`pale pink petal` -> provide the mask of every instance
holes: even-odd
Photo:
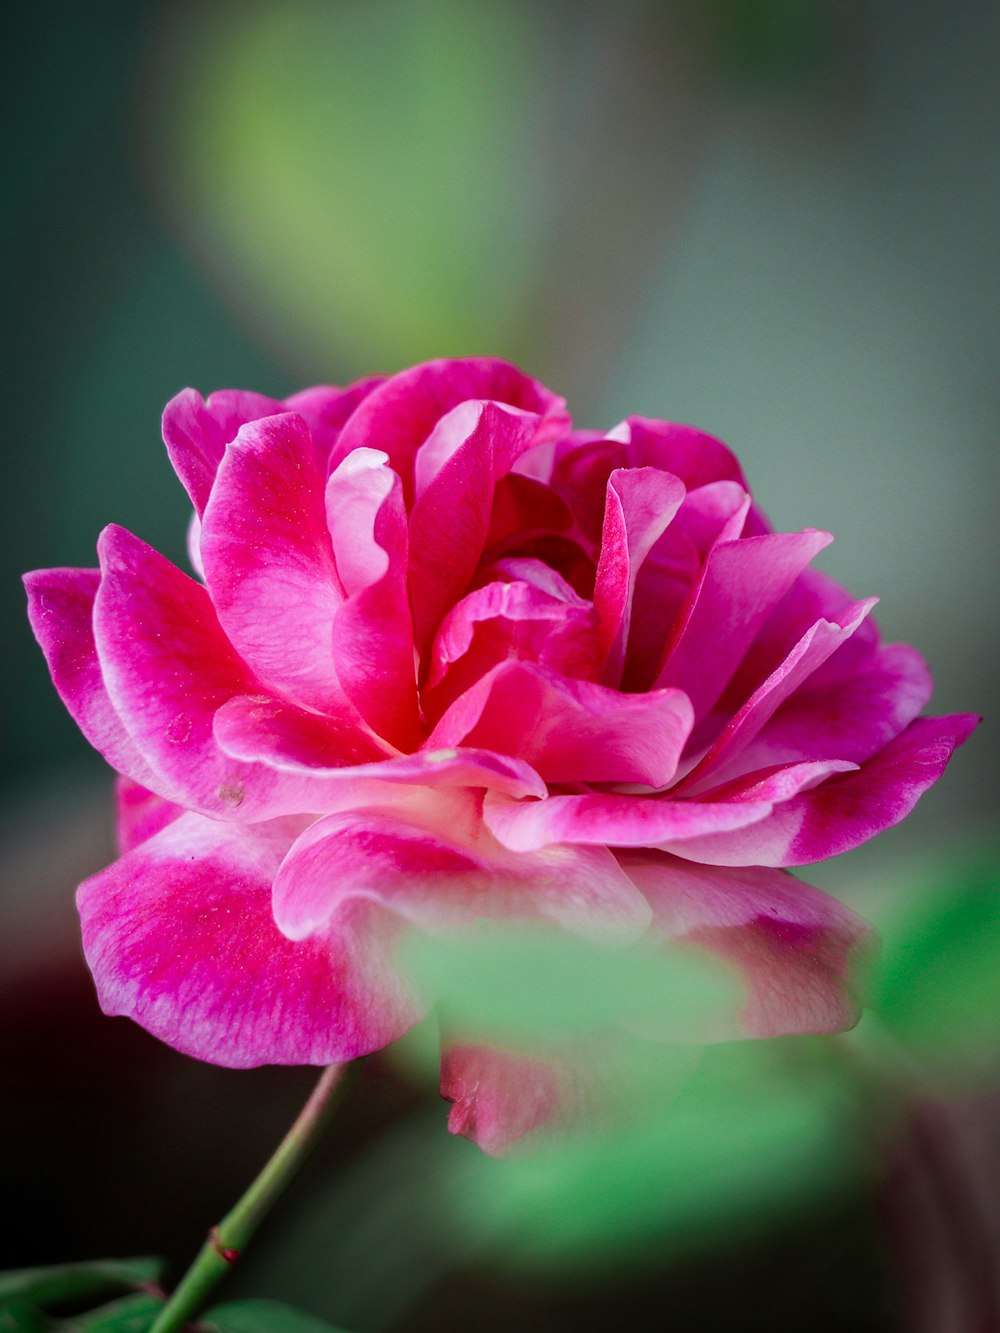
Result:
[[[701,579],[692,591],[687,607],[672,634],[663,669],[657,682],[659,686],[673,685],[690,694],[697,716],[705,715],[719,697],[766,617],[813,557],[833,539],[826,533],[809,529],[797,534],[770,534],[717,545],[707,559]]]
[[[215,715],[214,735],[222,751],[236,759],[261,763],[277,773],[293,775],[308,783],[305,807],[319,812],[342,800],[330,783],[373,781],[428,786],[476,787],[494,789],[513,796],[543,796],[546,784],[523,760],[470,748],[428,749],[409,755],[395,754],[367,733],[343,727],[334,720],[263,696],[238,696],[225,703]]]
[[[335,921],[358,899],[375,901],[412,924],[433,932],[450,934],[472,927],[484,919],[537,919],[555,922],[577,935],[602,939],[633,938],[644,932],[650,918],[646,904],[606,847],[551,847],[529,854],[513,855],[483,832],[476,805],[463,792],[438,792],[419,809],[358,808],[326,816],[307,827],[283,861],[274,881],[274,913],[281,930],[292,939],[303,938]]]
[[[348,597],[333,621],[333,651],[339,680],[349,700],[373,730],[393,745],[411,749],[425,737],[419,723],[412,623],[407,593],[408,537],[401,483],[383,453],[359,447],[333,471],[326,488],[326,513],[337,569]]]
[[[127,777],[118,777],[116,781],[116,800],[117,812],[116,829],[119,852],[125,853],[152,837],[185,812],[182,807],[160,797]]]
[[[54,685],[67,709],[91,745],[98,750],[112,767],[145,785],[164,785],[129,735],[108,694],[96,650],[93,625],[94,603],[101,576],[98,570],[61,568],[35,571],[24,576],[31,627],[47,661]]]
[[[664,690],[633,696],[597,684],[560,676],[525,661],[501,664],[459,698],[443,716],[429,739],[428,745],[468,745],[519,756],[531,764],[547,782],[636,782],[653,788],[665,786],[673,776],[694,719],[690,703],[681,691]]]
[[[966,739],[980,720],[973,715],[955,715],[939,718],[920,718],[858,770],[838,775],[774,807],[772,815],[756,824],[732,832],[724,831],[682,842],[667,838],[659,840],[663,847],[685,858],[713,865],[793,866],[814,862],[854,848],[907,816],[921,796],[941,775],[955,748]]]
[[[550,796],[543,800],[514,800],[489,792],[484,803],[484,821],[496,838],[511,850],[524,852],[559,843],[631,847],[675,843],[682,848],[689,839],[703,846],[707,834],[720,834],[742,829],[766,818],[774,808],[769,801],[717,802],[672,801],[668,796],[638,796],[613,793],[592,793]]]
[[[333,618],[344,599],[327,528],[323,479],[316,464],[309,430],[301,417],[287,413],[246,424],[226,450],[202,523],[201,552],[206,578],[221,625],[240,656],[266,685],[310,706],[333,712],[346,712],[344,695],[335,674],[332,635]]]
[[[778,870],[761,867],[720,868],[697,865],[668,855],[642,851],[621,853],[621,863],[653,907],[654,927],[673,940],[687,941],[730,962],[741,976],[747,997],[741,1023],[744,1033],[766,1037],[801,1033],[836,1032],[852,1026],[861,1014],[856,972],[873,942],[873,933],[860,918],[836,900]],[[741,1035],[732,1031],[719,1036]]]
[[[445,1046],[441,1067],[441,1096],[452,1103],[448,1120],[448,1131],[471,1140],[491,1156],[503,1156],[534,1131],[579,1118],[581,1109],[590,1105],[591,1089],[583,1066],[553,1057],[540,1058],[480,1044],[455,1043]]]
[[[638,574],[644,561],[681,506],[685,493],[683,483],[673,476],[650,468],[615,470],[608,479],[603,527],[593,600],[598,619],[598,650],[606,658],[603,678],[608,685],[620,682],[628,642],[633,598]]]
[[[413,464],[417,452],[442,416],[458,405],[472,399],[487,399],[546,416],[546,434],[562,434],[567,424],[564,401],[508,363],[483,357],[463,360],[444,359],[427,362],[390,377],[372,391],[349,418],[338,443],[336,462],[359,446],[385,450],[395,471],[401,476],[408,504],[413,496]]]
[[[513,461],[533,444],[542,423],[539,415],[513,410],[491,401],[462,403],[441,420],[417,455],[417,494],[410,516],[410,561],[409,582],[416,640],[419,647],[426,648],[448,608],[466,591],[482,555],[490,529],[495,483],[508,472]],[[431,452],[428,468],[420,467],[426,450]]]
[[[278,931],[271,912],[271,883],[295,830],[282,823],[244,828],[186,814],[80,886],[78,897],[85,951],[105,1014],[128,1016],[180,1052],[224,1066],[244,1068],[265,1064],[324,1064],[352,1059],[397,1038],[420,1015],[389,964],[394,923],[370,903],[356,903],[332,931],[294,943]]]

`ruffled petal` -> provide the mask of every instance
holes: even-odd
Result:
[[[323,1064],[348,1060],[382,1046],[399,1036],[420,1015],[389,964],[394,923],[370,904],[357,903],[333,931],[294,943],[275,926],[271,908],[271,883],[295,830],[283,823],[242,828],[186,814],[103,871],[84,882],[78,893],[85,951],[105,1014],[128,1016],[180,1052],[237,1069],[265,1064]]]
[[[400,479],[388,465],[385,453],[359,447],[333,471],[326,488],[326,513],[337,568],[347,596],[333,621],[333,653],[339,681],[354,707],[378,735],[400,748],[413,748],[425,738],[419,723],[413,633],[407,590],[408,547],[407,524]]]
[[[333,619],[344,598],[327,527],[323,480],[316,462],[309,430],[301,416],[289,414],[265,418],[244,426],[226,450],[203,520],[201,550],[206,579],[219,620],[231,644],[262,682],[304,704],[335,713],[348,711],[334,668]]]
[[[172,466],[188,493],[199,516],[203,513],[227,445],[245,423],[282,412],[284,408],[279,401],[254,392],[235,390],[222,390],[205,399],[194,389],[186,388],[169,401],[162,415],[162,434]]]
[[[815,862],[854,848],[907,816],[923,793],[939,778],[955,749],[970,735],[980,720],[972,715],[954,715],[945,717],[916,719],[902,734],[854,772],[846,772],[773,807],[773,813],[751,826],[716,833],[682,842],[667,838],[658,840],[663,847],[681,857],[714,865],[793,866]]]
[[[853,1025],[860,1015],[858,970],[873,946],[874,933],[859,917],[834,899],[778,870],[755,866],[732,869],[697,865],[657,852],[620,853],[621,864],[650,902],[654,915],[654,928],[673,940],[687,941],[733,964],[747,993],[739,1032],[719,1033],[722,1037],[748,1034],[759,1037],[840,1031]]]
[[[638,574],[647,556],[681,507],[685,494],[684,484],[674,476],[650,468],[615,470],[608,479],[603,527],[593,600],[598,620],[598,651],[605,660],[603,680],[613,686],[620,682],[628,643],[633,601]]]
[[[641,695],[627,694],[590,682],[563,677],[527,662],[505,662],[464,693],[441,718],[428,743],[441,746],[465,744],[522,757],[548,782],[625,782],[662,788],[672,779],[693,722],[693,710],[685,694],[676,690],[655,691]]]
[[[125,853],[152,837],[185,812],[182,807],[166,800],[127,777],[119,777],[116,782],[116,829],[119,852]]]
[[[337,921],[356,899],[376,902],[413,925],[437,933],[453,934],[488,918],[554,921],[574,934],[602,940],[637,937],[647,928],[650,910],[607,848],[553,847],[515,857],[483,833],[475,803],[464,792],[436,793],[421,808],[362,808],[329,815],[308,826],[284,859],[274,881],[274,913],[281,930],[293,939],[300,939]]]
[[[524,852],[559,843],[631,847],[654,846],[669,842],[683,848],[687,839],[695,840],[700,847],[709,833],[718,834],[743,829],[768,817],[774,806],[768,801],[701,802],[609,793],[550,796],[546,799],[517,801],[489,792],[483,805],[484,822],[498,840],[513,851]]]
[[[94,603],[101,576],[99,570],[59,568],[35,571],[24,576],[30,624],[45,657],[54,685],[67,709],[90,744],[118,771],[145,785],[163,785],[127,731],[108,694],[97,653],[93,627]]]
[[[719,697],[765,619],[812,558],[832,540],[829,534],[814,529],[792,534],[769,534],[716,545],[709,555],[700,578],[672,634],[657,685],[678,687],[690,695],[698,717],[705,715]]]

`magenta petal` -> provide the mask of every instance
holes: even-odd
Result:
[[[576,1080],[564,1062],[535,1058],[478,1044],[456,1044],[446,1046],[441,1063],[441,1095],[452,1104],[448,1120],[449,1132],[469,1139],[491,1156],[502,1156],[533,1132],[572,1117],[580,1096]]]
[[[410,563],[409,582],[417,644],[423,649],[430,642],[444,614],[466,590],[483,552],[490,529],[495,484],[510,471],[511,464],[533,444],[540,427],[539,415],[513,410],[491,401],[462,403],[441,420],[417,455],[417,494],[410,516]],[[421,466],[426,449],[431,454],[426,470]]]
[[[719,834],[744,828],[766,818],[774,808],[769,801],[715,802],[672,801],[668,796],[647,797],[609,793],[552,796],[540,801],[518,801],[489,793],[484,803],[484,821],[496,838],[507,847],[520,853],[559,843],[578,844],[599,844],[616,847],[648,846],[676,842],[680,848],[691,838],[701,847],[709,833]]]
[[[463,402],[474,399],[491,400],[545,416],[552,435],[562,433],[568,420],[563,410],[565,401],[509,363],[487,358],[459,360],[444,359],[426,362],[388,378],[366,397],[346,423],[337,447],[337,462],[357,447],[369,447],[385,450],[395,471],[401,476],[408,503],[413,495],[413,467],[416,453],[442,416]]]
[[[708,557],[702,575],[676,629],[657,685],[673,685],[690,694],[697,716],[702,717],[718,699],[761,625],[807,564],[832,539],[829,534],[811,529],[797,534],[769,534],[716,545]]]
[[[853,1025],[861,1014],[855,974],[873,939],[873,933],[859,917],[834,899],[778,870],[762,867],[721,868],[700,866],[655,851],[622,853],[621,863],[653,907],[654,927],[672,939],[688,941],[730,962],[741,976],[748,996],[741,1025],[749,1035],[767,1036],[840,1031]]]
[[[98,750],[113,768],[145,785],[163,785],[126,730],[107,693],[95,644],[93,623],[94,603],[101,576],[98,570],[61,568],[35,571],[24,576],[30,624],[48,664],[52,680],[64,704],[91,745]]]
[[[163,799],[127,777],[119,777],[116,782],[117,836],[119,851],[125,853],[152,837],[185,812],[182,807]]]
[[[167,405],[162,416],[162,433],[172,465],[193,502],[197,515],[203,513],[227,445],[246,422],[279,413],[284,410],[280,402],[257,393],[232,390],[221,391],[204,400],[193,388],[180,391]]]
[[[651,468],[615,470],[608,479],[604,519],[594,594],[594,605],[598,620],[598,649],[606,659],[604,678],[607,684],[620,683],[630,626],[632,603],[639,571],[649,552],[668,526],[680,507],[685,495],[684,484],[675,477]]]
[[[203,521],[201,551],[206,578],[220,622],[238,653],[264,683],[308,705],[335,712],[344,710],[345,701],[336,679],[332,638],[333,617],[344,599],[327,528],[323,479],[315,462],[310,434],[303,418],[288,413],[244,425],[223,458]]]
[[[149,783],[167,797],[217,817],[260,818],[304,808],[303,793],[276,773],[232,759],[218,748],[213,733],[214,712],[233,695],[260,694],[261,686],[234,651],[219,625],[208,591],[125,530],[109,526],[102,535],[99,550],[104,575],[94,604],[95,641],[110,699],[146,760],[167,781]]]
[[[332,719],[266,697],[242,696],[231,699],[215,713],[214,736],[225,754],[250,763],[259,762],[278,773],[297,776],[304,784],[306,808],[319,811],[339,806],[342,799],[331,783],[376,781],[427,786],[492,788],[513,796],[544,795],[546,788],[542,779],[522,760],[470,748],[428,749],[409,755],[392,754],[371,735],[346,728]]]
[[[348,597],[333,621],[333,650],[339,681],[352,704],[378,735],[402,749],[418,745],[425,735],[419,726],[412,624],[407,592],[408,538],[401,483],[381,452],[358,448],[332,474],[326,488],[326,513],[337,569]]]
[[[738,461],[730,449],[718,439],[689,425],[631,416],[612,432],[613,436],[627,441],[630,464],[637,467],[655,467],[679,477],[689,490],[720,481],[734,481],[745,491],[747,483]]]
[[[672,778],[694,720],[688,697],[678,690],[662,690],[640,695],[627,694],[596,684],[557,675],[529,663],[509,662],[501,665],[461,696],[442,717],[428,743],[432,745],[466,744],[522,757],[549,782],[630,782],[661,788]]]
[[[334,924],[355,900],[375,901],[410,923],[432,931],[450,933],[492,918],[553,920],[579,936],[632,939],[644,931],[650,918],[647,905],[606,848],[551,848],[515,857],[483,833],[475,806],[464,792],[428,792],[422,805],[394,809],[360,808],[326,816],[307,827],[285,858],[274,882],[274,913],[281,930],[295,940]]]
[[[338,933],[292,943],[277,930],[271,912],[271,882],[294,831],[281,824],[242,828],[187,814],[81,886],[78,896],[85,951],[105,1013],[129,1016],[157,1037],[186,1054],[233,1068],[267,1064],[322,1064],[347,1060],[382,1046],[399,1035],[419,1016],[388,963],[393,924],[362,903]]]
[[[685,858],[715,865],[793,866],[815,862],[854,848],[907,816],[923,793],[941,776],[955,748],[973,731],[980,719],[972,715],[955,715],[938,718],[920,718],[858,770],[834,776],[819,785],[775,806],[769,818],[734,832],[723,831],[684,842],[662,839],[665,848]]]
[[[875,598],[864,602],[854,603],[845,612],[841,621],[820,620],[805,633],[785,660],[754,693],[726,724],[719,736],[693,771],[675,788],[675,792],[703,789],[705,779],[716,773],[727,777],[726,768],[754,739],[786,699],[824,663],[855,632],[875,604]],[[842,758],[839,747],[810,753],[809,758],[828,756]],[[766,761],[753,764],[753,768],[766,766]],[[818,701],[822,713],[822,701]]]

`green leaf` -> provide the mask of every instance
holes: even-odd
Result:
[[[58,1333],[146,1333],[164,1303],[162,1298],[148,1293],[138,1293],[108,1304],[58,1324]]]
[[[0,1333],[47,1333],[52,1327],[51,1321],[35,1306],[21,1300],[16,1300],[0,1304]]]
[[[135,1289],[158,1279],[164,1267],[164,1261],[153,1256],[126,1260],[97,1260],[28,1269],[12,1270],[0,1273],[0,1303],[15,1299],[31,1301],[43,1306],[70,1301],[84,1301],[121,1288]]]
[[[199,1328],[208,1333],[348,1333],[341,1328],[331,1325],[311,1315],[279,1302],[263,1299],[231,1302],[211,1309],[199,1319]]]
[[[930,883],[909,893],[894,918],[883,926],[883,962],[874,1007],[892,1031],[923,1058],[969,1068],[994,1062],[1000,1043],[1000,849],[988,849],[979,854],[956,860]]]

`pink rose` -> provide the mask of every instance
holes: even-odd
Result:
[[[62,699],[87,737],[119,773],[121,858],[79,888],[84,945],[105,1013],[127,1015],[182,1052],[226,1066],[344,1061],[391,1043],[421,1015],[393,954],[403,927],[454,934],[484,918],[542,921],[599,943],[678,938],[727,960],[745,988],[742,1032],[763,1035],[842,1030],[857,1019],[850,969],[867,929],[848,909],[782,871],[850,849],[905,817],[976,723],[969,715],[922,719],[931,677],[914,648],[880,644],[870,610],[808,564],[831,539],[823,532],[772,533],[728,448],[691,427],[632,417],[608,433],[572,434],[563,401],[513,367],[493,360],[437,361],[344,389],[312,388],[281,403],[249,392],[181,393],[167,406],[162,427],[170,458],[194,505],[192,579],[124,529],[109,526],[99,540],[100,570],[42,570],[27,576],[31,621]],[[444,1093],[454,1099],[451,1126],[496,1151],[549,1115],[564,1083],[558,1067],[460,1041],[445,1053]]]

